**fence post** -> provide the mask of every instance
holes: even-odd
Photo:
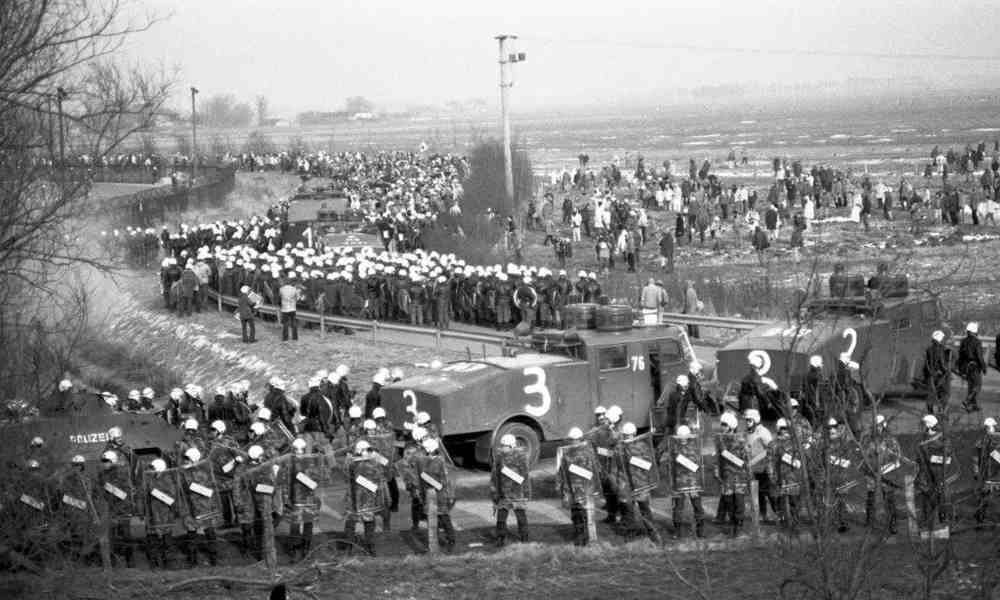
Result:
[[[907,528],[911,539],[916,539],[919,534],[919,526],[917,520],[917,516],[915,503],[914,482],[914,475],[908,475],[904,477],[904,490],[908,521]]]
[[[428,486],[426,490],[428,527],[428,553],[435,556],[439,553],[438,530],[437,492],[432,486]]]
[[[596,525],[594,512],[595,512],[594,502],[592,494],[587,494],[585,502],[585,510],[587,522],[587,532],[588,536],[587,543],[590,544],[598,541]]]
[[[325,335],[326,334],[325,321],[325,316],[323,312],[321,312],[320,315],[320,320],[321,334]]]
[[[216,293],[217,297],[217,301],[218,311],[222,313],[222,296],[221,292]]]
[[[755,478],[750,483],[750,501],[752,528],[752,532],[755,537],[761,536],[760,509],[758,502],[759,483]]]

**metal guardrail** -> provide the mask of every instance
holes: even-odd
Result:
[[[662,313],[661,320],[670,324],[691,325],[748,331],[760,326],[772,323],[771,321],[753,320],[738,318],[688,314],[680,313]]]
[[[322,329],[340,327],[372,332],[373,338],[380,331],[434,337],[436,347],[440,348],[442,340],[453,340],[475,343],[503,348],[522,343],[511,336],[497,334],[493,335],[455,330],[446,330],[395,323],[328,315],[315,312],[296,310],[297,321],[319,325]],[[238,304],[238,298],[221,294],[212,289],[208,289],[206,296],[217,303],[220,311],[223,305],[234,309]],[[277,306],[262,304],[257,310],[261,314],[274,316],[277,321],[280,312]]]
[[[395,323],[327,315],[308,311],[296,311],[297,319],[303,322],[317,324],[324,330],[328,327],[340,327],[372,332],[373,340],[378,332],[382,331],[435,337],[435,347],[440,348],[442,340],[452,340],[468,342],[497,347],[501,349],[511,346],[522,346],[529,343],[509,335],[476,333],[458,330],[446,330]],[[677,313],[662,313],[661,321],[665,324],[678,325],[693,325],[743,331],[748,331],[760,326],[774,323],[770,321]],[[223,295],[209,288],[206,295],[219,304],[219,310],[223,305],[234,308],[239,304],[236,297]],[[279,311],[277,307],[265,304],[258,309],[259,313],[274,316],[277,321]],[[986,353],[992,354],[994,350],[994,340],[988,336],[981,339]],[[957,346],[964,336],[959,334],[951,337],[950,341],[953,346]]]
[[[504,349],[511,346],[523,346],[531,342],[502,334],[488,334],[451,329],[447,330],[396,323],[329,315],[308,311],[296,310],[297,321],[319,325],[324,332],[328,328],[347,328],[363,331],[370,331],[374,341],[379,331],[433,337],[435,341],[435,347],[439,349],[443,340],[451,340],[478,344]],[[749,330],[768,322],[723,317],[705,316],[674,313],[664,313],[664,322],[675,325],[694,325],[741,330]],[[221,294],[215,290],[208,288],[206,296],[218,304],[220,311],[224,305],[234,309],[238,304],[238,298]],[[258,309],[258,313],[279,319],[279,307],[263,303]]]

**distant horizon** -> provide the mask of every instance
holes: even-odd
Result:
[[[624,110],[631,113],[649,111],[669,113],[695,109],[711,112],[727,112],[735,108],[754,111],[792,110],[813,111],[839,108],[843,106],[874,105],[883,110],[897,110],[939,104],[943,101],[960,104],[979,104],[985,100],[995,102],[993,106],[1000,112],[1000,87],[984,84],[966,86],[925,88],[926,82],[907,78],[884,80],[880,89],[867,89],[860,87],[838,90],[838,86],[850,84],[850,79],[833,82],[800,83],[787,85],[728,84],[675,90],[669,98],[652,94],[641,97],[595,100],[588,102],[519,105],[517,95],[513,93],[512,116],[542,117],[560,114],[593,116],[595,112],[606,111],[610,114],[619,114]],[[441,103],[392,107],[376,105],[374,113],[383,116],[406,115],[447,118],[451,116],[466,118],[479,114],[492,118],[499,113],[499,100],[484,98],[458,98]],[[309,112],[328,113],[343,113],[345,108],[342,104],[331,108],[313,107],[296,110],[282,110],[279,106],[269,110],[269,117],[294,122],[298,115]],[[454,103],[467,106],[475,102],[484,102],[480,111],[451,109],[447,105]],[[190,107],[179,108],[175,106],[165,107],[186,121],[190,115]],[[872,80],[858,79],[855,84],[868,83]],[[252,103],[252,99],[237,98],[238,101]],[[885,100],[891,100],[895,103],[886,105]],[[905,84],[901,87],[892,87],[897,84]]]

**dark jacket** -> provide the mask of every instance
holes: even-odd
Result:
[[[977,335],[968,332],[966,336],[962,341],[959,348],[957,363],[959,370],[964,374],[974,373],[976,371],[986,372],[987,364],[984,357],[983,346]]]
[[[238,300],[238,312],[241,320],[249,320],[253,319],[253,306],[247,294],[240,293]]]

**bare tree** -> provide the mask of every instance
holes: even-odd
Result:
[[[83,275],[89,267],[107,272],[112,267],[95,249],[89,216],[95,214],[87,173],[80,165],[99,164],[102,158],[151,126],[154,115],[170,94],[171,78],[160,71],[148,71],[116,62],[109,56],[120,48],[128,36],[151,27],[157,20],[150,15],[137,21],[126,17],[132,13],[121,0],[0,0],[0,344],[15,349],[0,366],[0,399],[11,399],[23,394],[34,399],[48,392],[53,381],[69,366],[72,348],[86,322],[89,295]]]

